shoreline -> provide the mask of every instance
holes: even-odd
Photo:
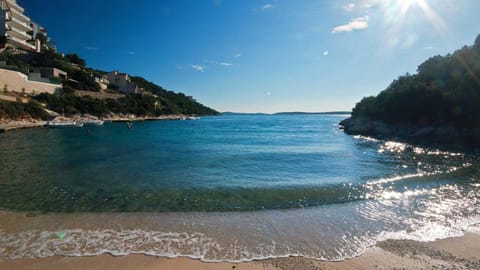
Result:
[[[14,130],[32,128],[37,128],[44,127],[47,123],[46,121],[36,120],[25,120],[23,121],[8,121],[5,123],[0,123],[0,133],[1,133]]]
[[[33,119],[31,120],[1,120],[0,125],[0,133],[16,130],[22,129],[37,128],[41,128],[46,127],[48,121],[37,120]],[[153,121],[178,120],[181,120],[192,116],[190,115],[177,114],[179,115],[164,115],[156,117],[138,117],[132,118],[117,116],[107,118],[103,118],[104,121],[111,122],[130,122]],[[72,120],[76,118],[72,117],[65,117],[65,119],[69,119]]]
[[[427,242],[408,240],[381,240],[366,248],[360,255],[337,261],[332,260],[328,261],[292,255],[288,257],[278,257],[239,262],[224,260],[217,262],[211,262],[194,257],[178,255],[154,255],[147,250],[141,253],[132,249],[121,255],[104,250],[90,255],[80,255],[85,253],[62,256],[60,249],[55,253],[46,253],[42,255],[20,252],[14,257],[0,259],[0,270],[15,269],[57,270],[64,269],[91,269],[95,270],[134,269],[144,270],[163,269],[195,269],[214,270],[227,269],[284,270],[291,269],[306,270],[321,269],[325,270],[338,269],[480,269],[480,223],[476,222],[463,229],[459,235]],[[147,228],[155,231],[154,227],[158,220],[163,224],[170,222],[167,215],[163,215],[158,219],[139,213],[124,215],[108,214],[94,215],[86,214],[64,215],[49,214],[43,215],[34,215],[24,212],[13,212],[0,210],[0,236],[6,236],[23,232],[32,231],[42,232],[72,230],[134,230],[141,231]],[[14,247],[0,245],[0,255]],[[35,250],[37,245],[50,245],[55,243],[42,241],[35,244],[31,247]],[[172,224],[177,227],[182,227],[181,219],[175,219]],[[301,227],[294,233],[301,234],[307,229]],[[145,239],[149,243],[149,238],[157,236],[148,234]],[[178,241],[190,241],[188,237]],[[165,232],[171,232],[165,226]],[[41,256],[44,258],[32,258],[36,256]]]
[[[116,256],[105,254],[94,256],[72,257],[57,256],[35,259],[19,259],[0,261],[0,270],[7,269],[35,269],[39,270],[82,269],[135,269],[142,270],[165,269],[193,269],[214,270],[227,269],[278,270],[291,269],[306,270],[321,269],[325,270],[342,269],[463,269],[480,269],[480,225],[473,225],[462,236],[438,240],[431,242],[421,242],[409,240],[385,240],[368,249],[360,256],[336,262],[330,261],[322,261],[300,257],[279,258],[239,263],[221,262],[204,262],[197,259],[192,259],[184,257],[167,258],[140,254],[132,254],[124,256]]]
[[[449,125],[424,125],[409,123],[387,123],[383,121],[362,117],[354,118],[350,117],[341,121],[339,124],[342,130],[349,135],[358,135],[372,137],[381,140],[393,140],[410,144],[437,148],[454,151],[468,152],[472,152],[476,153],[480,151],[480,128],[460,128]]]

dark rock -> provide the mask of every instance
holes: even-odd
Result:
[[[344,127],[344,131],[348,134],[359,135],[372,135],[374,127],[373,123],[371,120],[364,118],[348,118],[339,123],[341,124],[340,125]]]
[[[418,125],[410,123],[392,124],[366,118],[348,118],[339,123],[343,128],[345,133],[352,135],[361,135],[374,137],[378,139],[393,140],[422,145],[459,150],[472,151],[476,149],[480,149],[480,128],[465,128],[461,129],[453,126],[430,126]]]
[[[435,130],[435,128],[433,127],[429,126],[427,127],[421,128],[415,131],[412,135],[412,137],[419,137],[423,138],[431,136]]]
[[[373,121],[374,128],[374,132],[376,135],[380,135],[384,137],[386,137],[390,136],[394,133],[394,129],[389,125],[383,122],[379,121],[375,121],[374,123]]]

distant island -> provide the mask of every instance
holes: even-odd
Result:
[[[277,115],[293,115],[293,114],[297,115],[301,114],[302,115],[340,115],[351,114],[351,111],[332,111],[328,112],[279,112],[274,114]]]
[[[346,119],[340,123],[347,134],[364,135],[384,139],[394,139],[403,141],[433,145],[446,145],[467,147],[471,150],[480,147],[480,35],[478,35],[473,46],[465,46],[461,49],[445,56],[434,56],[418,66],[417,74],[408,74],[401,76],[390,84],[387,89],[376,96],[363,98],[355,107],[350,118]]]
[[[220,114],[225,115],[340,115],[351,114],[351,112],[349,111],[333,111],[331,112],[280,112],[271,114],[265,113],[245,113],[227,112],[223,112]]]

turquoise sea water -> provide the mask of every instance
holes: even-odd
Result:
[[[138,122],[129,130],[123,122],[97,127],[62,129],[31,129],[0,134],[0,209],[54,214],[60,220],[81,218],[90,222],[53,222],[37,217],[38,223],[21,230],[3,234],[0,220],[0,250],[3,258],[34,257],[56,254],[69,255],[89,255],[107,252],[115,254],[141,253],[166,256],[187,256],[209,260],[244,260],[295,255],[334,260],[356,255],[379,239],[400,238],[428,240],[461,234],[463,228],[480,220],[480,194],[479,159],[475,156],[345,135],[337,125],[346,115],[228,115],[219,117],[206,117],[196,121],[172,121]],[[67,237],[57,244],[59,226]],[[93,244],[71,247],[73,243],[86,241]],[[112,222],[96,222],[103,218]]]

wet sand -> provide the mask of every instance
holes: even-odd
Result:
[[[322,269],[326,270],[333,269],[445,269],[480,269],[480,227],[474,226],[467,231],[463,237],[445,239],[426,243],[407,240],[388,240],[379,243],[360,256],[355,258],[339,262],[325,262],[299,257],[274,259],[244,263],[207,263],[196,260],[184,258],[176,258],[172,259],[141,255],[132,255],[117,257],[109,255],[103,255],[91,257],[65,257],[57,256],[40,259],[24,259],[0,261],[0,269],[51,270],[69,269],[73,270],[80,269],[101,269],[105,270],[124,269],[134,269],[145,270],[162,269],[166,270],[173,269],[225,270],[230,269],[240,270],[244,269],[261,270],[283,270],[292,269],[305,270]]]

